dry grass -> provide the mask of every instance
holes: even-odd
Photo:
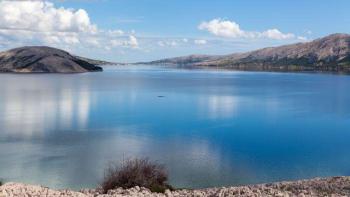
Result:
[[[121,187],[125,189],[135,187],[135,186],[144,187],[149,189],[153,192],[163,192],[167,189],[172,189],[172,187],[167,184],[168,176],[164,166],[154,162],[149,161],[146,157],[145,159],[130,159],[124,162],[123,162],[121,166],[114,164],[110,165],[105,171],[104,179],[101,185],[104,193],[107,193],[109,190]]]

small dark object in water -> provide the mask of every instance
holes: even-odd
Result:
[[[166,96],[159,95],[158,98],[164,98]]]

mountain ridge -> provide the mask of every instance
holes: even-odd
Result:
[[[190,66],[215,67],[239,70],[255,70],[278,71],[325,71],[346,72],[350,72],[350,35],[337,33],[321,38],[319,38],[309,42],[292,44],[275,47],[268,47],[248,52],[217,56],[203,55],[193,55],[159,60],[148,62],[146,64],[163,64],[167,65],[171,64],[175,65]]]

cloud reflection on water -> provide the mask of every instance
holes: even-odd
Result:
[[[209,96],[204,96],[199,98],[199,103],[198,101],[199,109],[199,114],[203,114],[207,116],[211,119],[224,118],[231,118],[236,116],[238,111],[239,103],[240,102],[239,97],[230,95],[207,95]]]
[[[90,110],[90,94],[88,90],[83,90],[75,93],[70,89],[62,89],[61,91],[47,90],[44,92],[38,92],[34,90],[28,91],[12,90],[10,87],[2,91],[0,106],[0,121],[2,133],[0,135],[7,137],[23,138],[40,137],[53,128],[71,128],[76,120],[77,124],[76,128],[85,128],[88,121]]]

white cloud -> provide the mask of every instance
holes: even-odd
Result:
[[[308,39],[306,37],[302,36],[298,36],[297,39],[301,41],[308,41]]]
[[[213,34],[217,36],[226,37],[234,37],[232,38],[240,37],[244,36],[244,32],[242,31],[237,23],[226,20],[216,19],[214,19],[208,22],[202,22],[199,26],[198,28],[201,30],[206,30]]]
[[[93,24],[90,20],[88,13],[82,9],[73,9],[61,7],[56,7],[53,3],[46,1],[32,1],[28,0],[18,1],[0,0],[0,48],[11,48],[26,45],[46,45],[61,48],[67,50],[73,50],[79,48],[92,49],[106,49],[110,50],[115,47],[139,48],[139,43],[135,36],[129,36],[121,30],[104,30],[98,29],[97,25]]]
[[[165,40],[161,40],[157,42],[158,46],[163,47],[168,46],[173,47],[178,46],[179,43],[177,41],[173,40],[167,40],[163,41]]]
[[[62,8],[55,8],[53,3],[48,2],[44,1],[8,1],[0,1],[0,28],[10,30],[22,30],[38,32],[84,32],[95,33],[97,29],[96,25],[92,24],[86,11],[82,9],[76,10]]]
[[[198,45],[203,45],[207,44],[207,40],[201,39],[197,40],[194,40],[194,43]]]
[[[108,30],[107,33],[108,35],[113,36],[120,36],[124,35],[124,32],[121,30]]]
[[[123,45],[126,46],[128,46],[132,48],[139,48],[139,44],[137,38],[135,36],[131,35],[130,34],[129,39],[130,40],[124,41]]]
[[[287,39],[292,39],[297,37],[294,34],[290,33],[283,33],[277,29],[276,28],[267,30],[262,32],[250,31],[245,31],[240,28],[239,24],[235,23],[237,22],[227,20],[223,20],[218,18],[219,19],[214,19],[208,22],[203,22],[197,27],[201,30],[205,30],[212,34],[216,36],[222,37],[233,38],[264,38],[280,40]]]
[[[261,37],[265,37],[271,39],[275,39],[279,40],[295,38],[295,35],[290,33],[287,33],[285,34],[281,32],[277,29],[270,29],[265,31],[260,34]]]

